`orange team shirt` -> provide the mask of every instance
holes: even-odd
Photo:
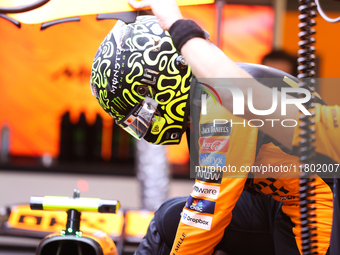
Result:
[[[215,247],[223,236],[225,229],[231,221],[233,209],[244,188],[250,168],[254,175],[253,186],[263,193],[272,195],[274,199],[283,203],[282,209],[284,213],[288,215],[295,224],[294,232],[297,244],[301,251],[299,192],[299,158],[284,152],[271,138],[266,137],[260,146],[258,141],[263,134],[258,132],[258,128],[247,126],[247,121],[233,116],[223,107],[208,99],[207,104],[209,110],[206,115],[202,115],[200,120],[199,159],[202,172],[197,172],[195,184],[182,213],[175,240],[170,255],[186,254],[212,254]],[[320,178],[316,178],[315,185],[315,192],[318,239],[318,254],[325,254],[329,246],[332,220],[332,192],[328,185]],[[222,123],[214,125],[214,119],[227,119],[229,123]],[[276,166],[281,168],[278,172],[272,172],[268,170]],[[209,172],[207,167],[213,167],[216,172]],[[263,170],[266,165],[267,172]],[[234,124],[230,124],[231,119]]]
[[[339,106],[328,106],[317,103],[315,106],[315,118],[314,116],[315,123],[315,127],[316,131],[315,136],[316,139],[315,144],[317,156],[323,159],[326,158],[336,163],[340,163],[340,130],[339,126],[340,116],[340,110]],[[299,136],[299,130],[297,127],[294,134],[293,143],[293,147],[298,147],[300,139]],[[337,172],[340,172],[340,169],[337,169]],[[336,171],[336,169],[333,170]]]

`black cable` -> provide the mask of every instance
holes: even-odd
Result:
[[[301,164],[300,168],[302,172],[300,176],[300,212],[301,228],[302,250],[303,255],[318,254],[317,249],[315,213],[314,212],[315,208],[314,191],[314,183],[315,179],[310,178],[311,174],[310,172],[305,172],[305,166],[313,163],[315,158],[315,148],[313,144],[315,140],[314,134],[314,112],[313,112],[315,96],[312,94],[311,100],[303,105],[312,113],[312,116],[300,115],[300,134],[299,155]],[[313,0],[299,0],[299,21],[300,19],[299,28],[300,29],[299,36],[300,39],[299,44],[300,49],[298,52],[299,57],[298,60],[298,69],[299,87],[314,92],[315,84],[315,54],[315,49],[313,45],[316,42],[313,36],[317,31],[311,27],[317,25],[314,19],[316,16],[316,5]],[[304,97],[304,93],[299,96]]]
[[[13,13],[20,13],[30,11],[40,7],[44,5],[50,1],[51,0],[39,0],[35,2],[30,4],[21,6],[13,7],[0,7],[0,13],[8,14]]]
[[[340,17],[335,18],[331,18],[327,16],[325,12],[323,11],[319,2],[319,0],[315,0],[315,2],[317,5],[317,9],[319,13],[322,17],[323,18],[328,22],[333,23],[339,22],[340,21]]]

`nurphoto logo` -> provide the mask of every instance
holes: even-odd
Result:
[[[285,116],[287,112],[287,105],[294,105],[305,115],[311,116],[311,114],[302,103],[308,102],[311,98],[311,93],[307,89],[291,87],[281,87],[280,102],[281,115]],[[278,95],[278,88],[274,87],[272,89],[271,106],[269,109],[261,110],[255,108],[253,102],[253,93],[252,88],[247,88],[247,107],[252,114],[259,116],[266,116],[275,112],[279,104]],[[223,89],[229,90],[231,92],[233,104],[233,115],[242,117],[245,113],[244,107],[246,98],[241,89],[233,85],[227,84],[223,85]],[[240,124],[246,125],[247,121],[249,127],[262,127],[266,121],[271,123],[272,127],[274,127],[274,123],[281,120],[275,119],[265,119],[265,121],[261,119],[253,119],[241,122],[232,122],[232,120],[220,119],[213,119],[214,127],[218,124],[225,124],[229,122],[233,125]],[[207,95],[211,96],[216,105],[216,96],[222,106],[222,104],[220,97],[215,89],[207,84],[202,84],[214,92],[215,96],[206,89],[202,89],[206,94],[201,94],[201,115],[207,115]],[[297,121],[293,119],[283,119],[280,124],[285,127],[294,127],[297,125]],[[304,97],[295,98],[287,97],[287,93],[295,93],[300,95],[304,95]]]

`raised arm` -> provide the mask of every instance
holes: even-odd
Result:
[[[210,79],[221,78],[252,78],[252,76],[241,68],[221,51],[214,46],[207,40],[198,37],[194,37],[185,42],[181,49],[181,53],[192,69],[194,75],[198,78]],[[144,0],[140,1],[132,0],[128,0],[131,6],[138,9],[150,7],[154,15],[156,16],[159,23],[164,30],[169,30],[174,23],[183,18],[179,8],[175,0]],[[234,85],[239,87],[246,96],[248,88],[252,86],[253,96],[253,104],[256,109],[269,109],[271,106],[272,90],[258,82],[254,82],[248,83],[238,82]],[[294,128],[289,128],[278,125],[274,128],[269,125],[264,125],[259,129],[271,136],[288,148],[292,148],[292,144]],[[280,119],[297,119],[298,113],[298,108],[293,105],[287,105],[287,114],[284,116],[281,115],[280,100],[278,106],[275,112],[270,115],[262,116],[255,115],[249,111],[247,103],[247,98],[245,98],[245,113],[242,117],[246,119]],[[223,106],[232,112],[233,105],[232,96],[228,89],[220,88],[215,88],[220,96]],[[279,93],[277,98],[281,98]],[[214,86],[213,82],[209,85]]]

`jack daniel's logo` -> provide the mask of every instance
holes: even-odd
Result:
[[[229,122],[227,123],[216,123],[214,126],[214,123],[211,123],[201,124],[201,137],[220,136],[230,136],[231,130],[230,124]]]

